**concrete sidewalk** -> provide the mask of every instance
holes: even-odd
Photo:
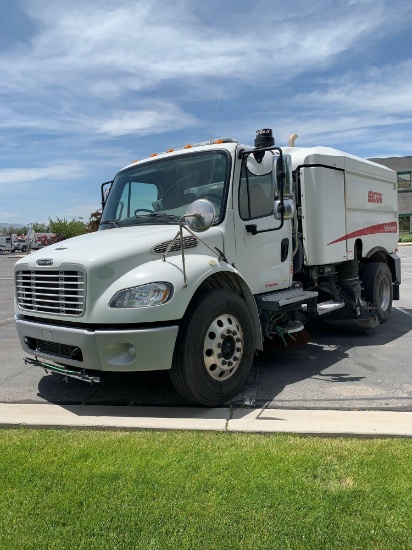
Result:
[[[412,437],[412,412],[313,410],[262,409],[190,408],[101,406],[83,405],[62,406],[49,404],[12,404],[0,403],[0,427],[67,428],[113,430],[111,429],[134,430],[209,430],[225,432],[287,433],[328,436],[338,436],[342,435],[372,437]]]

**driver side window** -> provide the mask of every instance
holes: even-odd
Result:
[[[271,174],[267,174],[259,176],[252,174],[249,170],[246,178],[246,172],[247,168],[244,165],[242,172],[239,190],[239,209],[240,217],[244,220],[259,218],[273,214],[274,206],[273,188]]]

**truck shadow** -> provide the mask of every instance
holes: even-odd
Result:
[[[368,331],[353,331],[323,325],[318,321],[313,321],[306,326],[312,338],[309,343],[298,349],[268,349],[258,354],[245,391],[234,399],[231,404],[236,407],[310,408],[326,409],[331,408],[362,408],[366,406],[376,408],[388,406],[393,398],[383,389],[391,385],[391,392],[398,403],[404,401],[409,410],[412,405],[412,396],[404,397],[400,396],[401,382],[397,388],[393,378],[394,364],[393,345],[400,345],[396,354],[397,358],[403,343],[399,340],[412,330],[412,311],[405,308],[394,308],[389,322],[375,329]],[[405,371],[410,368],[410,360],[405,352],[404,365],[398,363],[397,368]],[[291,387],[296,384],[296,389]]]
[[[356,396],[361,394],[363,385],[375,384],[379,364],[393,363],[389,346],[412,330],[412,310],[404,308],[400,311],[394,308],[390,322],[371,331],[357,332],[325,327],[318,322],[311,322],[307,327],[312,340],[303,347],[296,349],[283,348],[265,350],[257,355],[245,390],[224,405],[237,407],[330,408],[343,407],[352,394],[352,402],[356,405]],[[192,403],[180,396],[172,386],[167,371],[131,373],[101,373],[99,384],[91,385],[71,379],[67,384],[60,375],[46,375],[41,378],[38,387],[38,396],[51,403],[62,405],[86,404],[93,405],[194,407]],[[282,398],[282,393],[294,385],[300,388],[295,397]],[[385,372],[380,372],[379,377],[385,376]]]

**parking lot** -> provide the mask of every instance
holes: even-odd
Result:
[[[300,349],[277,349],[264,351],[257,356],[246,389],[231,402],[235,406],[311,409],[376,409],[412,411],[412,246],[402,246],[399,251],[402,261],[401,300],[395,302],[389,322],[369,332],[338,331],[312,323],[308,326],[311,342]],[[13,266],[17,258],[6,254],[0,256],[0,402],[9,403],[101,404],[122,405],[157,405],[161,406],[190,405],[173,389],[166,372],[134,373],[125,374],[101,373],[101,383],[92,386],[72,379],[67,384],[59,375],[48,375],[41,369],[25,365],[23,352],[20,347],[14,326],[13,313]]]

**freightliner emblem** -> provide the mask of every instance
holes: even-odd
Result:
[[[53,265],[53,259],[40,259],[36,261],[36,264],[39,266],[49,266]]]

